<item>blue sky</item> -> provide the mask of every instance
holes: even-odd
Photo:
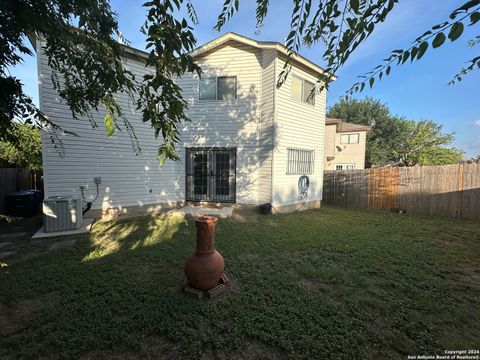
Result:
[[[478,34],[479,26],[466,29],[463,36],[454,43],[449,42],[440,48],[427,52],[421,61],[395,68],[390,75],[375,85],[373,89],[364,90],[358,97],[372,96],[386,103],[394,114],[417,120],[430,119],[443,125],[445,131],[453,131],[457,134],[454,145],[465,151],[467,156],[480,155],[480,71],[475,71],[461,82],[453,86],[447,86],[448,82],[469,59],[479,55],[479,48],[469,48],[466,42]],[[452,11],[465,1],[413,0],[402,0],[395,7],[385,22],[377,27],[373,35],[352,55],[347,63],[338,73],[338,80],[331,85],[328,95],[328,105],[334,104],[357,80],[357,76],[372,69],[394,49],[407,47],[414,39],[435,24],[444,21]],[[251,0],[240,0],[240,11],[227,23],[222,32],[232,31],[256,39],[283,42],[289,30],[292,6],[292,0],[279,0],[271,1],[270,9],[263,28],[260,34],[255,34],[255,2]],[[111,0],[112,7],[118,13],[121,32],[135,48],[144,49],[144,38],[139,30],[145,19],[146,10],[140,6],[144,1]],[[220,35],[213,29],[224,0],[193,0],[200,22],[195,28],[194,32],[200,45]],[[10,71],[15,75],[21,78],[26,87],[26,91],[38,103],[36,59],[27,58],[24,64]],[[301,49],[300,54],[323,66],[320,55],[323,49],[319,47]]]

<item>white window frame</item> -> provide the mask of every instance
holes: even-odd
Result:
[[[313,104],[303,99],[305,83],[306,82],[312,83],[315,89],[315,83],[309,80],[295,74],[292,74],[292,78],[296,78],[301,81],[302,84],[301,89],[301,99],[298,99],[294,97],[293,96],[292,85],[290,91],[291,99],[295,101],[310,105],[311,106],[315,106],[316,93],[314,92],[312,100],[313,100]]]
[[[358,144],[360,140],[360,133],[341,133],[340,138],[340,144]],[[357,135],[357,140],[358,141],[354,142],[350,140],[352,136]],[[343,136],[347,136],[348,137],[348,141],[347,142],[343,142],[342,139]]]
[[[338,163],[334,164],[334,170],[342,171],[343,170],[355,170],[355,164],[353,163]],[[341,166],[342,167],[341,169],[337,169],[337,166]],[[353,167],[350,169],[346,168],[350,166]]]
[[[238,92],[238,82],[237,77],[236,75],[232,76],[228,75],[224,75],[220,76],[208,76],[201,78],[199,78],[198,83],[198,100],[207,102],[210,101],[230,101],[237,100],[238,96],[237,94]],[[235,80],[235,95],[234,99],[230,99],[224,100],[218,98],[218,79],[221,78],[234,78]],[[215,99],[201,99],[200,96],[200,88],[201,80],[204,79],[213,79],[215,78],[216,79],[215,84]]]

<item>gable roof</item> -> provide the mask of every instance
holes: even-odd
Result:
[[[278,42],[270,41],[258,41],[232,32],[228,32],[222,35],[191,51],[190,54],[193,57],[197,57],[222,45],[229,41],[233,41],[261,49],[270,49],[275,50],[284,55],[288,56],[289,51],[287,47]],[[333,81],[337,79],[335,76],[331,75],[318,65],[296,53],[293,53],[292,58],[293,61],[306,67],[319,75],[330,76]]]
[[[369,126],[362,125],[344,122],[342,119],[334,118],[328,118],[327,116],[325,123],[327,125],[336,125],[336,132],[344,132],[363,131],[367,131],[371,130],[371,127]]]
[[[278,42],[270,41],[258,41],[232,32],[228,32],[196,48],[189,53],[193,57],[197,57],[222,45],[229,41],[233,41],[261,49],[273,49],[286,56],[289,54],[289,49],[285,46]],[[331,77],[331,81],[335,81],[337,77],[325,71],[323,68],[302,56],[294,52],[292,56],[293,62],[304,66],[318,75],[329,76]],[[126,54],[137,58],[146,58],[150,55],[148,52],[132,47],[128,45],[122,44],[122,47]],[[36,51],[36,35],[29,35],[29,39]]]

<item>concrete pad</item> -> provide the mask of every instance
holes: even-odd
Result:
[[[177,210],[173,210],[169,212],[175,212],[180,213],[184,215],[189,215],[197,217],[198,216],[203,216],[207,215],[214,216],[221,218],[226,218],[232,216],[233,212],[233,207],[214,208],[210,208],[197,206],[186,206]]]
[[[74,230],[70,230],[55,232],[45,232],[43,227],[40,228],[32,237],[32,239],[44,238],[49,237],[53,237],[73,235],[88,233],[89,233],[92,227],[94,220],[93,218],[84,218],[82,224],[82,226],[78,229]]]
[[[54,244],[47,250],[49,251],[53,251],[65,249],[73,247],[76,241],[75,239],[70,239],[72,240],[65,240]]]

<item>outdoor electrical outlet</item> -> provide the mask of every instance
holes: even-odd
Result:
[[[101,185],[101,177],[95,177],[94,180],[95,184],[99,185],[100,183]]]

